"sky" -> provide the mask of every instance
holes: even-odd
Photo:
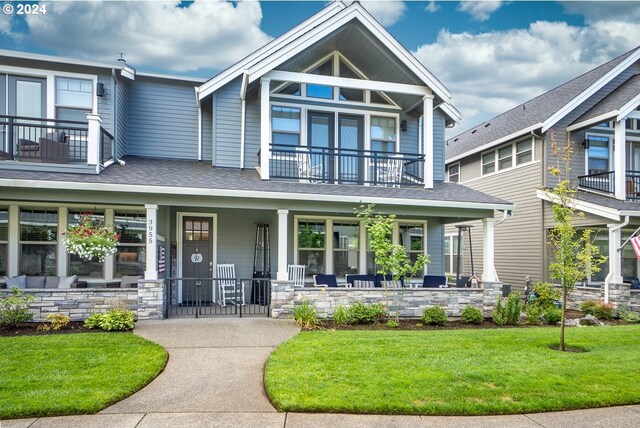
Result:
[[[463,121],[447,133],[450,137],[561,84],[637,46],[640,42],[640,1],[609,2],[547,1],[376,1],[362,0],[362,4],[451,91],[453,105],[462,112]],[[244,1],[206,0],[184,1],[49,1],[41,2],[47,13],[35,15],[17,15],[15,5],[13,12],[0,14],[0,48],[114,63],[120,52],[125,53],[127,61],[139,71],[209,78],[323,8],[327,1]]]

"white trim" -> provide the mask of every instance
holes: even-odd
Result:
[[[619,114],[618,110],[614,110],[589,119],[583,121],[567,127],[567,131],[572,132],[584,128],[591,127],[594,125],[611,120],[615,116]]]
[[[515,138],[520,137],[542,127],[544,123],[539,123],[515,132],[511,134],[501,138],[497,139],[476,148],[455,156],[446,160],[446,164],[457,161],[464,158],[477,153],[487,151],[494,146],[501,144]],[[455,137],[451,141],[455,141]]]
[[[288,276],[288,224],[289,210],[285,209],[277,209],[278,223],[278,236],[277,259],[277,269],[276,278],[280,281],[285,281],[289,279]]]
[[[428,87],[424,86],[379,81],[355,79],[342,77],[328,76],[276,70],[272,70],[262,76],[272,80],[301,83],[314,84],[327,86],[379,91],[420,96],[430,95],[431,91]],[[252,75],[249,80],[254,81],[255,79]]]
[[[176,277],[182,277],[183,269],[182,263],[183,257],[183,223],[184,217],[193,217],[212,218],[212,241],[210,249],[211,251],[211,262],[213,263],[211,272],[212,278],[214,277],[217,263],[217,213],[190,212],[184,211],[178,211],[176,214],[176,242],[177,250]],[[181,294],[178,299],[181,301]]]
[[[576,108],[608,83],[615,77],[624,70],[640,59],[640,49],[638,49],[603,76],[591,85],[581,93],[566,104],[545,121],[542,130],[543,133],[549,129],[570,112]]]
[[[640,103],[640,94],[638,94],[623,106],[618,109],[618,116],[616,120],[620,121],[622,118],[626,118],[634,112],[638,112],[636,109]]]
[[[201,103],[200,102],[197,95],[198,91],[198,87],[195,87],[197,107],[198,123],[197,137],[198,141],[198,161],[202,161],[202,152],[203,138],[202,127],[203,123]]]
[[[620,211],[615,209],[584,201],[579,200],[574,200],[574,207],[578,210],[601,217],[615,221],[620,221],[621,213]],[[548,193],[541,189],[537,189],[536,194],[538,198],[549,202],[553,202],[559,199],[553,195]]]
[[[452,182],[450,179],[450,168],[453,166],[458,166],[458,171],[457,176],[458,174],[458,180],[452,183],[461,183],[461,164],[459,161],[453,163],[446,166],[446,181],[448,182]]]
[[[535,142],[532,137],[530,141],[527,136],[526,138],[519,139],[510,143],[498,146],[480,154],[480,178],[488,177],[528,165],[539,162],[535,160]],[[517,164],[517,145],[524,142],[531,142],[531,161],[520,163],[522,164]],[[499,167],[500,158],[499,155],[499,151],[510,146],[512,150],[511,155],[511,166],[502,168]],[[494,172],[484,174],[483,156],[494,152]]]

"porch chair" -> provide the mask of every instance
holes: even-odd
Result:
[[[217,278],[218,288],[217,303],[225,307],[228,301],[233,304],[238,304],[239,302],[243,305],[245,305],[245,301],[244,286],[239,287],[240,296],[237,295],[236,281],[235,264],[217,264]]]
[[[296,160],[298,168],[298,173],[299,181],[305,183],[311,183],[315,182],[322,181],[322,165],[312,165],[311,157],[311,153],[306,149],[302,149],[298,148],[296,151]]]
[[[378,169],[378,185],[386,187],[388,186],[395,187],[400,187],[401,181],[402,181],[404,160],[402,155],[391,155],[388,160],[380,165]]]
[[[328,274],[318,274],[313,276],[314,284],[315,287],[338,287],[337,279],[336,275]]]
[[[289,281],[293,281],[294,288],[299,287],[297,288],[304,287],[305,270],[306,266],[304,265],[288,265],[288,277]]]

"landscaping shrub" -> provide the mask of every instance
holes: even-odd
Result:
[[[392,328],[397,328],[399,327],[399,323],[393,320],[389,320],[388,322],[387,320],[387,327]]]
[[[442,306],[433,306],[425,308],[423,312],[422,319],[425,323],[432,325],[444,325],[448,320],[445,310]]]
[[[502,303],[502,296],[499,296],[498,299],[495,310],[492,313],[492,318],[495,324],[496,324],[501,326],[506,324],[507,320],[505,310],[505,308]]]
[[[130,310],[121,308],[113,308],[103,315],[100,324],[101,328],[106,331],[124,331],[131,330],[134,328],[136,321],[134,312]]]
[[[640,321],[640,314],[637,313],[629,310],[625,308],[621,308],[619,311],[619,318],[627,322],[632,323],[639,323]]]
[[[333,316],[334,323],[337,325],[344,325],[348,324],[348,316],[346,308],[342,305],[339,305],[335,310]]]
[[[50,323],[46,324],[41,324],[38,328],[39,330],[50,331],[48,330],[58,331],[63,328],[69,325],[71,319],[67,316],[59,313],[60,314],[51,314],[47,315],[46,320]]]
[[[299,326],[304,329],[314,329],[317,325],[317,318],[316,309],[314,305],[310,303],[308,299],[306,299],[300,303],[296,303],[293,309],[293,315],[294,319]]]
[[[521,306],[521,300],[519,293],[514,292],[509,295],[505,307],[505,313],[506,323],[510,325],[515,325],[519,324],[520,320]]]
[[[358,302],[349,307],[347,311],[348,318],[348,322],[354,324],[370,324],[376,322],[381,322],[385,320],[388,315],[383,305],[378,303],[369,305]]]
[[[99,313],[93,313],[93,314],[86,318],[84,322],[84,327],[88,329],[96,329],[101,327],[102,317],[103,319],[103,314]]]
[[[556,325],[561,320],[562,314],[561,310],[554,307],[550,307],[552,308],[549,308],[543,312],[543,318],[547,324],[552,325]]]
[[[614,307],[610,304],[592,300],[587,300],[589,301],[582,302],[579,307],[580,311],[585,315],[589,314],[594,316],[599,319],[604,320],[609,320],[613,318]]]
[[[468,323],[477,324],[481,324],[484,320],[484,318],[481,310],[475,307],[469,305],[465,307],[461,314],[461,318],[463,322]]]
[[[542,282],[540,283],[536,283],[534,286],[528,302],[534,305],[540,307],[543,311],[549,308],[555,306],[556,302],[558,302],[561,296],[560,290],[555,287],[550,283]]]
[[[28,310],[28,305],[36,299],[31,295],[26,295],[17,288],[13,288],[8,296],[0,299],[0,326],[15,327],[22,323],[31,321],[33,318],[33,314]]]
[[[527,304],[525,308],[526,322],[527,324],[536,325],[540,323],[540,318],[542,314],[543,310],[540,306],[533,304]]]

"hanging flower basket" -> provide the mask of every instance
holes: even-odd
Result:
[[[102,222],[93,219],[89,213],[82,213],[79,224],[68,226],[66,233],[66,237],[64,241],[68,253],[77,255],[81,258],[87,260],[97,260],[100,262],[104,262],[107,256],[117,253],[117,247],[120,237],[118,233],[109,230]]]

